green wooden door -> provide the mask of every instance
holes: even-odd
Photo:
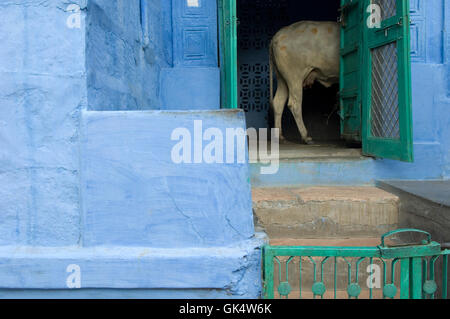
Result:
[[[363,47],[362,96],[362,114],[363,118],[362,125],[363,153],[367,155],[404,161],[413,162],[412,110],[411,101],[410,33],[409,0],[365,0],[363,38],[362,43]],[[371,21],[376,21],[378,16],[381,23],[377,26],[370,26]]]
[[[361,106],[361,76],[362,50],[363,2],[362,0],[342,0],[340,12],[341,30],[340,93],[339,91],[340,102],[341,136],[346,140],[352,142],[361,142],[361,117],[362,113]]]
[[[234,109],[238,108],[237,83],[237,25],[236,0],[218,0],[219,29],[220,57],[221,81],[221,107],[227,109]]]

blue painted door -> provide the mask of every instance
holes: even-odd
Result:
[[[174,65],[186,67],[218,67],[218,50],[217,27],[217,5],[216,1],[206,0],[173,0],[174,48]]]

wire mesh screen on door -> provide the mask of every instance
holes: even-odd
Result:
[[[397,8],[396,4],[397,0],[372,0],[372,4],[375,4],[380,6],[381,10],[381,20],[385,20],[392,17],[396,15]]]
[[[375,137],[399,139],[400,137],[399,114],[398,81],[398,67],[397,46],[395,42],[372,50],[372,99],[371,106],[372,128],[372,135]]]
[[[240,108],[244,110],[247,114],[247,126],[258,128],[268,127],[269,101],[270,96],[269,69],[269,57],[268,50],[271,39],[282,27],[286,26],[290,19],[289,10],[289,4],[287,0],[241,0],[237,2],[239,20],[240,22],[238,29],[238,60],[239,80],[238,87]]]
[[[371,50],[372,66],[372,93],[371,108],[372,130],[372,136],[382,138],[400,139],[398,80],[398,65],[397,44],[394,42]],[[372,3],[379,5],[381,9],[381,19],[385,20],[396,15],[397,7],[396,0],[372,0]]]

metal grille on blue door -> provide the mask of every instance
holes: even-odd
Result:
[[[238,84],[239,100],[239,107],[245,111],[247,115],[247,123],[248,127],[263,128],[268,127],[268,117],[270,92],[269,81],[269,63],[268,48],[271,40],[275,33],[289,21],[288,0],[241,0],[237,2],[240,23],[238,27],[238,60],[239,80]]]

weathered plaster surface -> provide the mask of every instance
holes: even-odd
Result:
[[[141,1],[107,0],[90,0],[87,7],[86,32],[86,59],[89,106],[90,110],[122,110],[159,109],[159,74],[161,66],[168,65],[164,62],[162,49],[163,43],[161,29],[149,28],[160,22],[161,9],[159,1],[145,2],[146,7],[141,7]]]
[[[251,238],[254,233],[251,199],[251,188],[248,179],[249,174],[247,164],[229,164],[174,164],[172,157],[172,149],[179,141],[170,141],[172,132],[178,128],[186,128],[193,132],[194,121],[201,120],[204,131],[210,128],[216,128],[224,132],[229,128],[244,128],[244,112],[226,111],[202,112],[180,112],[150,111],[148,112],[87,112],[83,114],[83,147],[82,158],[83,166],[82,191],[85,210],[84,223],[84,244],[89,246],[96,245],[133,245],[159,247],[205,247],[225,245]],[[192,155],[194,148],[194,135],[192,135]],[[225,143],[222,152],[226,154]]]
[[[16,244],[39,245],[77,245],[80,236],[79,221],[79,121],[81,108],[86,107],[87,100],[84,62],[85,58],[85,32],[80,29],[70,29],[65,27],[68,14],[65,10],[68,4],[64,1],[53,0],[49,1],[1,1],[0,6],[0,43],[0,138],[0,210],[2,214],[0,221],[0,244],[5,245]],[[83,8],[84,3],[75,1]]]
[[[192,118],[203,119],[202,113],[166,114],[138,111],[161,108],[160,68],[170,69],[174,64],[172,53],[172,11],[169,1],[82,0],[78,1],[48,0],[6,1],[0,3],[0,173],[0,297],[55,297],[59,298],[102,297],[109,298],[140,297],[258,297],[261,289],[259,238],[254,237],[247,165],[221,165],[195,168],[170,165],[170,129],[191,124]],[[218,112],[214,115],[204,113],[205,123],[217,127],[228,125],[245,126],[242,114]],[[81,290],[69,290],[67,266],[77,264],[81,270]],[[80,28],[67,28],[69,3],[80,6]],[[191,98],[199,108],[207,108],[208,100],[196,97],[194,89],[183,101],[187,107]],[[212,96],[209,90],[202,90],[203,96]],[[164,90],[167,95],[174,94],[173,88]]]

